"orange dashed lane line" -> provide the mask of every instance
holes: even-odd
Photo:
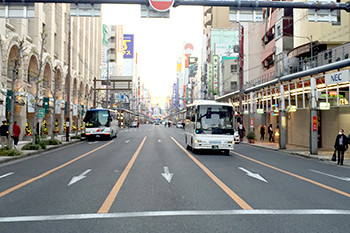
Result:
[[[171,138],[187,155],[204,171],[216,184],[234,200],[242,209],[247,210],[252,210],[253,208],[249,205],[233,191],[218,178],[207,168],[201,163],[192,155],[185,149],[172,137]]]
[[[111,141],[101,146],[82,155],[59,166],[48,171],[36,177],[32,178],[17,185],[0,193],[0,197],[2,197],[10,193],[27,185],[48,175],[62,168],[67,166],[76,161],[92,153],[105,147],[113,142],[114,141]]]
[[[231,152],[241,157],[259,164],[270,168],[280,172],[294,177],[299,179],[313,184],[317,186],[321,187],[339,194],[343,195],[347,197],[350,197],[350,194],[337,189],[331,187],[318,182],[295,174],[281,169],[265,163],[259,161],[248,157],[243,155],[236,152]]]

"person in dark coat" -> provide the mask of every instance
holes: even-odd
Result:
[[[260,130],[260,140],[264,140],[265,133],[265,129],[264,125],[261,125]]]
[[[6,125],[6,121],[5,120],[1,122],[3,123],[0,127],[0,134],[1,144],[2,148],[5,148],[3,147],[8,146],[8,125]]]
[[[338,152],[338,165],[343,165],[344,157],[344,153],[348,148],[348,138],[344,134],[344,130],[342,129],[340,129],[335,141],[334,147]]]
[[[273,128],[271,123],[268,128],[269,140],[269,141],[273,142],[274,141],[273,134]]]

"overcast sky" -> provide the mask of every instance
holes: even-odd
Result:
[[[166,96],[171,95],[171,90],[172,84],[176,82],[176,68],[178,58],[182,56],[183,48],[184,43],[192,43],[194,46],[194,56],[200,56],[202,44],[203,18],[203,12],[202,7],[180,6],[176,8],[172,8],[170,12],[170,18],[166,19],[145,19],[140,17],[140,5],[103,5],[102,12],[102,18],[103,24],[116,25],[123,25],[124,34],[135,34],[135,46],[134,50],[138,53],[139,75],[141,80],[150,91],[152,96],[152,104],[159,103],[163,106]]]

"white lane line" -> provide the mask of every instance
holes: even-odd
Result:
[[[159,143],[162,142],[159,138],[158,141]]]
[[[124,142],[126,143],[126,144],[130,142],[130,140],[128,140]]]
[[[318,171],[316,170],[310,169],[308,170],[319,174],[320,174],[334,178],[339,179],[345,181],[350,181],[350,177],[340,177],[333,175]]]
[[[156,217],[179,216],[198,216],[233,215],[350,215],[350,210],[321,209],[300,209],[282,210],[264,209],[258,210],[219,210],[197,211],[161,211],[139,212],[108,213],[104,214],[98,214],[94,213],[88,214],[75,214],[59,215],[27,216],[5,217],[0,217],[0,222],[24,222],[43,221],[66,220],[98,219],[117,218],[144,217]]]
[[[98,143],[98,141],[93,141],[95,142],[90,142],[88,143],[89,145]]]
[[[2,178],[4,178],[13,174],[14,174],[14,172],[10,172],[6,174],[0,176],[0,180]]]

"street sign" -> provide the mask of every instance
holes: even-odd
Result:
[[[174,0],[149,0],[150,5],[157,11],[164,12],[164,11],[168,11],[172,6],[174,2]]]

